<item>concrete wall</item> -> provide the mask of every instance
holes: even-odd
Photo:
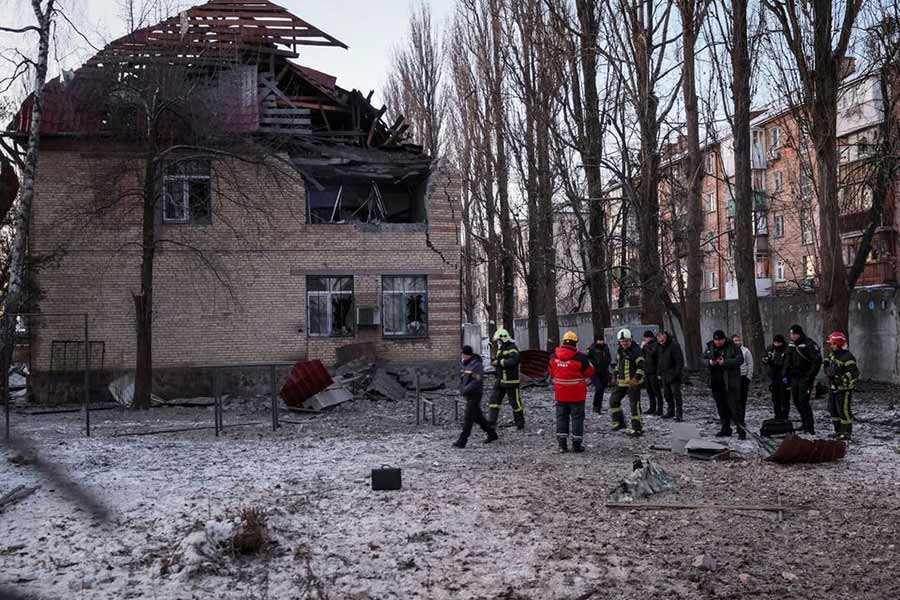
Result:
[[[850,348],[858,360],[864,379],[896,384],[900,383],[900,291],[892,288],[874,288],[855,291],[852,299],[850,311]],[[786,334],[791,325],[798,322],[817,343],[823,344],[821,313],[812,293],[792,296],[760,298],[761,315],[767,342],[777,333]],[[704,302],[701,313],[701,332],[704,340],[709,340],[716,329],[723,329],[727,334],[742,333],[737,301]],[[574,328],[586,346],[592,334],[589,313],[560,316],[561,329]],[[613,311],[612,330],[627,326],[631,326],[635,337],[639,338],[646,326],[636,326],[640,321],[638,307]],[[519,319],[516,323],[516,335],[521,348],[527,347],[527,322]],[[667,319],[666,328],[674,332],[680,341],[684,338],[680,329]],[[545,344],[546,334],[542,322],[541,341]]]

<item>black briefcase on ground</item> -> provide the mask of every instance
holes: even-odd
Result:
[[[760,431],[760,435],[764,437],[770,437],[776,435],[785,435],[794,431],[793,423],[789,420],[773,419],[765,419],[762,423]]]
[[[372,469],[371,475],[372,487],[373,490],[397,490],[401,489],[402,483],[401,472],[401,468],[394,468],[386,466],[380,468]]]

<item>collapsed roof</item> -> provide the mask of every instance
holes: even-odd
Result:
[[[76,104],[77,87],[104,72],[139,72],[151,68],[169,68],[215,74],[213,90],[205,90],[206,101],[216,99],[216,110],[224,113],[223,125],[228,132],[278,138],[280,147],[286,147],[300,170],[312,179],[335,175],[397,181],[426,175],[431,161],[419,147],[406,142],[409,126],[401,116],[390,124],[383,121],[387,107],[375,108],[371,103],[372,92],[365,96],[359,91],[342,89],[333,76],[293,62],[300,46],[329,46],[348,48],[343,42],[267,0],[211,0],[150,27],[143,28],[111,42],[74,73],[68,73],[48,83],[44,92],[41,135],[74,136],[103,135],[107,117],[98,109]],[[31,126],[33,98],[26,99],[10,128],[14,135],[26,136]]]

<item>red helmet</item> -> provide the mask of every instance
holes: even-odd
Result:
[[[838,347],[842,347],[847,345],[847,339],[843,332],[837,331],[831,333],[827,340],[829,344]]]

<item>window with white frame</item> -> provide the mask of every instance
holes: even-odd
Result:
[[[782,171],[775,171],[772,175],[772,188],[773,192],[779,192],[782,190],[783,182]]]
[[[781,147],[782,140],[781,139],[781,131],[779,127],[775,127],[770,130],[771,142],[771,148],[776,149]]]
[[[754,218],[754,231],[755,235],[768,235],[768,215],[767,211],[761,210],[753,212]]]
[[[354,335],[353,294],[353,276],[307,276],[307,327],[308,335],[312,337],[349,337]]]
[[[706,154],[706,174],[714,174],[715,162],[715,155],[712,151]]]
[[[427,277],[419,275],[384,275],[382,279],[383,311],[383,334],[387,337],[427,337]]]
[[[802,174],[800,177],[800,196],[801,200],[808,202],[812,201],[814,193],[814,185],[812,177],[807,174]]]
[[[716,271],[710,271],[707,275],[708,290],[714,290],[718,289],[718,275]]]
[[[770,276],[770,262],[768,257],[764,256],[757,256],[755,260],[755,275],[757,279],[768,279]]]
[[[800,214],[801,243],[805,244],[809,244],[813,242],[813,226],[811,216],[811,211],[808,209],[801,209]]]
[[[716,197],[715,193],[706,193],[705,196],[705,209],[707,213],[715,212],[717,207]]]
[[[861,158],[865,157],[869,152],[869,145],[867,136],[863,135],[858,138],[857,147],[857,157]]]
[[[776,263],[775,271],[775,275],[776,281],[781,282],[786,281],[786,265],[783,259],[778,259]]]
[[[784,215],[777,214],[773,216],[773,226],[774,230],[773,234],[775,238],[783,238],[785,234],[785,226]]]
[[[210,167],[209,160],[173,160],[166,164],[163,180],[162,218],[164,223],[208,224],[211,222],[211,200]]]

